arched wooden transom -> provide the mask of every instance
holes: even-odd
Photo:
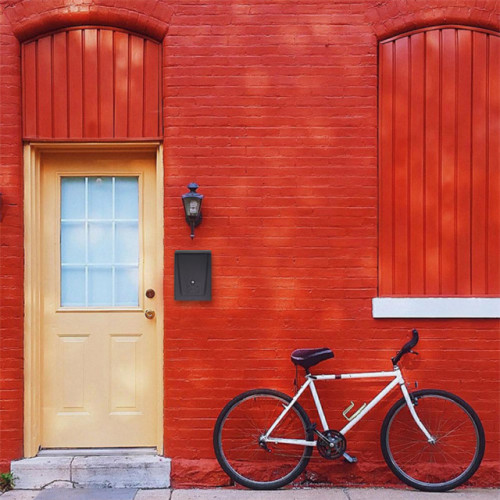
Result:
[[[70,29],[47,35],[24,43],[22,48],[23,66],[23,135],[25,140],[39,139],[92,141],[158,139],[161,135],[160,104],[160,59],[161,47],[158,42],[120,30],[91,27]]]

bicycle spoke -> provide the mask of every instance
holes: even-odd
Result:
[[[441,435],[440,434],[439,439],[443,439],[454,433],[456,433],[456,430],[461,428],[462,427],[466,425],[466,422],[463,422],[454,429],[451,430],[446,433],[448,434]]]

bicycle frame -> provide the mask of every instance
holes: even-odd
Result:
[[[346,425],[339,431],[343,436],[353,427],[390,392],[399,385],[410,412],[417,425],[426,437],[429,443],[434,443],[435,439],[430,434],[420,420],[415,410],[408,391],[406,387],[404,378],[399,368],[396,366],[393,371],[356,373],[335,375],[335,374],[314,375],[307,373],[306,380],[290,403],[284,409],[268,430],[261,438],[261,442],[267,442],[279,444],[290,444],[306,446],[317,446],[317,441],[300,440],[296,439],[275,438],[270,436],[288,412],[308,387],[309,387],[324,431],[330,430],[314,382],[317,380],[327,380],[375,378],[392,378],[393,380],[384,388]]]

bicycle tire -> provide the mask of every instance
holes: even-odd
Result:
[[[214,428],[213,443],[216,457],[221,467],[232,480],[246,487],[259,490],[276,489],[290,483],[302,473],[308,464],[313,447],[268,443],[267,450],[259,444],[259,439],[273,423],[285,406],[291,402],[292,398],[285,394],[269,389],[256,389],[238,395],[225,406],[219,416]],[[272,437],[313,440],[310,421],[305,411],[299,404],[295,403],[283,420],[273,432]]]
[[[459,486],[469,479],[477,470],[483,458],[485,446],[485,439],[483,427],[479,418],[470,405],[457,396],[446,391],[429,389],[416,391],[410,394],[415,409],[420,419],[429,432],[436,440],[435,444],[430,443],[414,421],[403,397],[396,402],[386,415],[381,430],[381,447],[385,461],[394,474],[405,483],[419,490],[431,492],[441,492],[450,490]]]

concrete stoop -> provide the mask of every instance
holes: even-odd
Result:
[[[75,488],[126,488],[157,489],[170,487],[171,459],[155,455],[110,455],[108,456],[39,456],[12,462],[11,471],[16,478],[15,485],[16,489]]]

